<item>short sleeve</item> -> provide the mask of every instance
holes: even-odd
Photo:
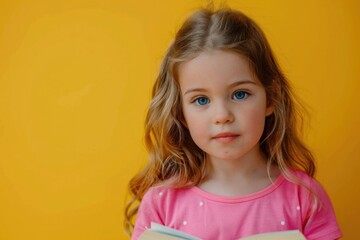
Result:
[[[146,193],[143,198],[141,202],[137,216],[135,225],[131,240],[137,240],[142,233],[148,228],[150,228],[151,222],[155,222],[158,223],[163,224],[163,220],[162,222],[159,206],[159,204],[156,200],[156,196],[160,193],[157,193],[156,189],[151,188]]]
[[[317,181],[312,179],[310,183],[310,187],[317,198],[317,202],[316,209],[313,210],[314,206],[313,200],[311,205],[309,200],[313,198],[308,198],[308,210],[310,213],[309,217],[306,222],[303,231],[308,240],[332,240],[340,238],[342,235],[341,231],[337,223],[335,213],[331,202],[327,194],[321,185]]]

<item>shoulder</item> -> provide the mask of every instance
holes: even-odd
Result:
[[[326,195],[324,188],[321,184],[321,183],[317,181],[314,177],[309,176],[306,172],[298,170],[291,170],[290,173],[298,179],[292,180],[293,179],[287,181],[290,181],[297,185],[302,191],[309,192],[309,193],[317,195],[319,197],[323,196],[324,194]]]
[[[315,178],[314,178],[310,176],[305,172],[304,171],[291,169],[290,172],[293,175],[305,183],[309,183],[309,184],[313,182],[314,180],[315,182]]]
[[[306,172],[298,170],[290,170],[290,176],[283,174],[285,179],[283,184],[281,188],[283,192],[287,195],[291,194],[291,195],[295,196],[296,195],[303,207],[307,207],[305,208],[309,210],[308,214],[315,208],[322,206],[332,206],[328,195],[323,186],[314,178],[308,175]]]
[[[146,191],[145,196],[157,196],[170,195],[168,196],[176,195],[182,192],[187,189],[181,188],[174,188],[170,186],[154,186],[150,188],[149,188],[147,192]]]
[[[177,197],[181,191],[167,186],[156,186],[148,189],[141,200],[138,213],[137,215],[136,222],[132,239],[138,239],[141,233],[151,226],[151,222],[153,222],[165,225],[167,224],[166,218],[167,220],[169,217],[169,213],[175,209],[174,204],[177,200]]]
[[[148,189],[145,194],[141,201],[139,209],[138,215],[143,216],[142,218],[148,218],[150,215],[152,220],[155,220],[152,218],[156,215],[158,223],[163,223],[163,216],[165,216],[167,209],[171,208],[176,200],[177,202],[177,197],[179,190],[172,188],[168,186],[155,186]],[[150,221],[147,221],[146,225],[149,225]]]
[[[324,188],[316,179],[301,171],[293,171],[293,173],[300,181],[300,183],[297,183],[299,189],[301,193],[300,196],[300,200],[302,203],[302,209],[304,232],[308,239],[337,239],[342,235],[338,225],[336,219],[335,213],[330,199],[327,193]]]
[[[158,202],[163,204],[167,202],[172,202],[181,198],[183,198],[189,195],[189,188],[174,188],[170,186],[154,186],[156,187],[151,187],[145,194],[142,200],[142,202],[150,202],[148,201],[154,202]]]
[[[305,172],[300,170],[298,170],[290,169],[289,174],[285,174],[285,172],[283,175],[286,180],[287,183],[291,185],[299,187],[301,189],[306,189],[311,191],[313,190],[317,191],[316,190],[323,187],[321,185],[314,177],[312,177]]]

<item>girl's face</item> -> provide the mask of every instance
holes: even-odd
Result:
[[[258,156],[260,152],[259,141],[263,131],[266,117],[272,113],[272,107],[267,105],[265,89],[253,73],[247,60],[239,54],[220,50],[215,50],[202,53],[195,58],[180,65],[178,73],[182,99],[182,108],[185,120],[184,124],[189,130],[194,141],[208,156],[212,160],[239,160],[247,157]]]

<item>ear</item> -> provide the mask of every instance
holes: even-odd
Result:
[[[266,117],[270,115],[274,112],[274,108],[273,104],[268,102],[267,105],[266,109],[265,114]]]
[[[184,114],[181,114],[180,119],[179,119],[183,126],[188,129],[188,126],[186,121],[183,115]]]

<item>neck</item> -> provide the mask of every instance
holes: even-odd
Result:
[[[227,196],[239,196],[244,195],[258,191],[266,187],[267,186],[278,177],[279,173],[278,169],[274,167],[269,168],[271,175],[269,178],[266,159],[260,151],[254,151],[254,153],[240,159],[224,160],[226,159],[218,159],[208,156],[208,162],[207,175],[204,181],[198,186],[202,189],[215,194]]]
[[[207,156],[209,164],[208,171],[208,175],[213,177],[217,176],[218,177],[229,178],[242,176],[243,177],[250,177],[255,174],[260,172],[261,173],[267,173],[267,161],[265,157],[259,149],[255,149],[251,153],[239,159],[218,159],[211,156]]]

